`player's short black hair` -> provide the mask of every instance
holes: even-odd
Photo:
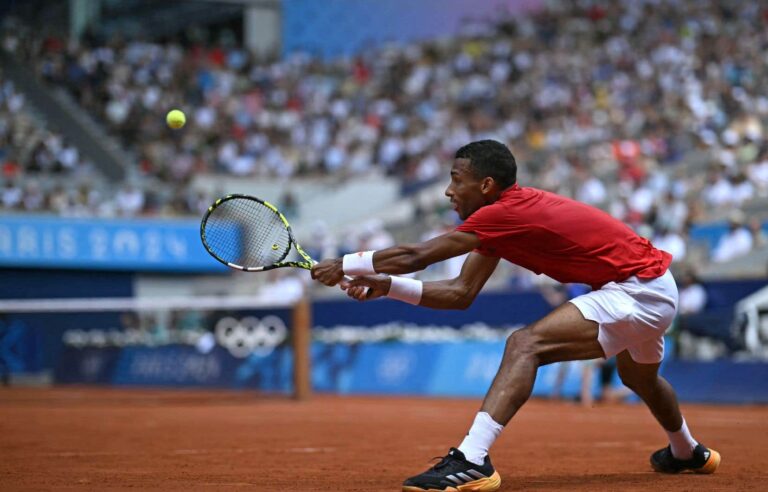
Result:
[[[474,172],[476,177],[480,178],[491,177],[503,190],[516,183],[516,174],[517,170],[516,161],[513,155],[507,146],[495,140],[480,140],[468,144],[458,149],[455,155],[456,159],[462,158],[470,160],[470,165]]]

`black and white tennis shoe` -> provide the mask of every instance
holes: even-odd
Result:
[[[440,491],[467,492],[492,492],[498,490],[501,482],[500,475],[495,470],[488,456],[485,457],[483,465],[477,465],[467,460],[462,452],[455,448],[451,448],[448,454],[432,467],[423,473],[410,478],[404,482],[402,490],[408,492]]]

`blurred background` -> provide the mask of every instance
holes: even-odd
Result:
[[[425,239],[456,227],[457,219],[443,194],[455,149],[475,139],[494,138],[509,145],[517,159],[519,183],[566,195],[607,211],[674,256],[673,268],[681,293],[680,314],[669,334],[664,372],[686,401],[768,402],[768,93],[768,9],[759,2],[684,0],[565,1],[543,0],[328,0],[68,0],[5,0],[0,6],[0,376],[9,384],[90,383],[122,385],[234,387],[293,392],[292,305],[312,298],[311,384],[318,392],[482,396],[498,366],[506,335],[586,290],[584,286],[563,285],[507,263],[500,266],[471,310],[456,312],[429,311],[385,300],[363,305],[345,300],[342,292],[312,284],[307,273],[285,269],[257,275],[227,271],[204,252],[197,235],[201,214],[217,196],[240,191],[270,200],[286,214],[300,243],[316,259]],[[625,398],[608,361],[542,367],[534,394],[583,401]],[[433,266],[417,275],[424,280],[456,276],[462,257]],[[175,107],[187,113],[187,126],[177,131],[165,126],[165,114]]]

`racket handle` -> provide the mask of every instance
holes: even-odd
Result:
[[[354,279],[348,275],[344,275],[344,279],[347,281],[350,281]],[[317,264],[318,263],[316,260],[312,259],[310,259],[311,263],[313,266]]]
[[[353,278],[348,275],[344,275],[343,279],[348,282],[353,280]],[[371,295],[372,291],[369,287],[366,287],[366,297],[368,297]],[[318,262],[313,259],[311,259],[313,265],[317,264]]]
[[[367,287],[365,287],[365,289],[366,297],[370,297],[370,296],[372,293],[373,292],[371,288]],[[344,275],[344,279],[347,281],[349,281],[353,280],[352,277],[348,276],[349,275]]]

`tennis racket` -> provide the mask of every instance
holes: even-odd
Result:
[[[287,220],[275,206],[263,200],[243,194],[231,194],[216,200],[208,209],[201,222],[200,233],[203,244],[208,253],[217,260],[231,268],[249,272],[264,271],[284,267],[292,267],[310,270],[316,261],[307,254],[296,241]],[[293,247],[303,260],[295,261],[285,261]]]

